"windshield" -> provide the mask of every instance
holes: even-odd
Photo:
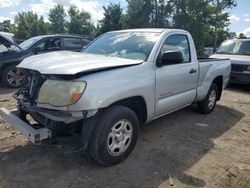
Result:
[[[219,48],[218,49],[216,53],[219,54],[225,54],[242,55],[250,55],[250,41],[236,40],[229,40],[224,42],[223,42]]]
[[[34,37],[32,38],[31,38],[23,42],[19,45],[23,50],[27,50],[29,48],[34,44],[41,39],[43,38],[39,37]]]
[[[89,45],[83,52],[86,53],[96,54],[115,57],[138,60],[143,60],[143,61],[147,59],[155,43],[159,37],[161,33],[143,32],[114,32],[112,33],[107,33],[98,38],[98,39]]]

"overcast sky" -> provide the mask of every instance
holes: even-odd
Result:
[[[64,5],[65,9],[66,9],[72,5],[74,5],[80,9],[87,11],[91,14],[93,21],[96,22],[101,19],[102,19],[103,15],[103,11],[102,6],[106,6],[109,2],[120,3],[122,7],[126,7],[126,0],[0,0],[0,22],[5,19],[9,19],[13,20],[14,16],[19,12],[32,10],[32,11],[44,16],[45,20],[47,20],[48,10],[52,8],[57,3]],[[243,33],[250,37],[250,0],[237,0],[238,6],[232,9],[227,11],[230,12],[230,21],[231,19],[230,31],[238,33],[242,32]]]

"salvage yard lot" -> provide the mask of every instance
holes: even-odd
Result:
[[[78,141],[72,137],[58,138],[58,145],[54,145],[47,147],[35,146],[28,142],[22,135],[15,131],[0,118],[0,188],[25,187],[114,187],[116,188],[123,187],[230,187],[245,188],[250,187],[250,92],[238,86],[224,90],[221,100],[212,114],[208,115],[199,114],[195,112],[195,107],[189,107],[161,118],[144,126],[141,131],[138,143],[129,158],[122,163],[113,167],[107,168],[102,167],[97,164],[83,152],[78,150]],[[11,90],[0,88],[0,106],[10,109],[16,108],[14,101],[11,97]],[[170,186],[169,181],[169,176],[171,176],[174,186]]]

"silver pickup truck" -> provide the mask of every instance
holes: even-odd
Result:
[[[187,31],[174,29],[134,29],[109,32],[101,36],[84,49],[82,53],[68,52],[53,52],[48,54],[33,56],[26,59],[17,66],[26,70],[30,73],[29,85],[21,89],[13,95],[17,101],[17,110],[9,111],[3,108],[1,110],[1,116],[15,128],[21,132],[35,144],[39,144],[42,140],[52,138],[63,132],[73,128],[77,125],[81,124],[82,147],[88,150],[93,158],[102,165],[109,166],[116,164],[124,160],[132,151],[138,138],[140,126],[157,118],[187,106],[193,103],[197,103],[199,112],[207,114],[213,111],[217,101],[221,98],[222,91],[228,84],[231,66],[230,60],[224,59],[197,59],[196,51],[192,37]],[[29,123],[25,117],[28,113],[39,125]]]

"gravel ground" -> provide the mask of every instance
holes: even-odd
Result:
[[[76,187],[116,187],[114,188],[127,187],[201,187],[250,188],[250,91],[244,91],[243,87],[225,89],[221,100],[212,114],[208,115],[203,115],[196,112],[194,107],[189,107],[166,116],[148,124],[143,127],[137,145],[132,153],[127,160],[120,164],[113,167],[107,168],[102,167],[97,164],[83,152],[77,150],[78,146],[79,136],[71,136],[63,138],[59,138],[58,145],[54,145],[47,147],[35,146],[31,144],[19,133],[15,131],[0,118],[0,188],[7,188],[49,187],[53,188]],[[0,106],[10,109],[16,108],[14,101],[11,97],[11,90],[0,88]],[[169,185],[173,182],[173,186]]]

